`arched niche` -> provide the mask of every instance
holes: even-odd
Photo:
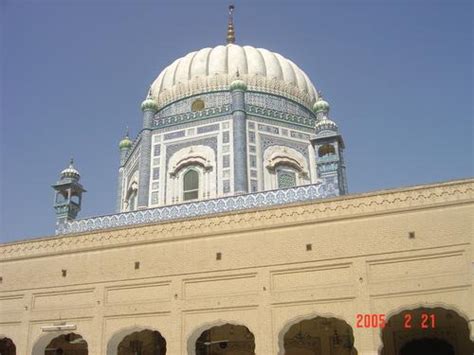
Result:
[[[11,339],[7,337],[4,337],[0,339],[0,354],[3,355],[16,355],[16,346],[12,339]]]
[[[210,147],[202,145],[194,145],[189,147],[183,148],[174,153],[170,158],[168,162],[166,180],[166,202],[170,204],[175,203],[179,203],[185,201],[184,196],[184,176],[189,170],[193,170],[197,172],[199,181],[198,196],[197,200],[217,197],[217,185],[216,158],[214,150]]]
[[[128,328],[122,329],[116,332],[109,340],[107,346],[107,355],[162,355],[166,354],[167,348],[166,338],[157,330],[150,327],[141,327],[135,326]]]
[[[269,190],[281,188],[305,185],[310,183],[310,172],[308,163],[305,157],[301,153],[290,147],[276,145],[268,147],[263,153],[264,169],[264,184],[265,190]],[[292,179],[293,183],[289,185],[280,186],[282,174],[288,176],[292,175]]]
[[[42,354],[47,355],[88,355],[88,346],[87,342],[80,334],[72,333],[68,333],[59,335],[50,340],[44,348]]]
[[[328,155],[332,155],[336,154],[336,151],[334,145],[330,144],[324,144],[318,148],[318,155],[319,157],[323,157]]]
[[[280,347],[279,355],[312,355],[317,354],[346,355],[356,355],[357,351],[354,346],[355,341],[352,328],[343,320],[338,318],[317,316],[312,318],[304,319],[295,322],[284,330],[279,342]]]
[[[441,307],[418,307],[418,308],[402,310],[388,318],[386,325],[381,331],[382,343],[381,355],[411,355],[417,353],[430,353],[431,349],[436,349],[439,353],[432,353],[436,355],[473,354],[474,350],[474,345],[470,338],[470,333],[468,321],[454,310]]]

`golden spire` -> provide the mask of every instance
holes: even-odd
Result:
[[[233,21],[233,12],[235,8],[234,5],[229,5],[229,13],[228,11],[229,16],[228,20],[227,37],[227,44],[234,43],[235,43],[235,35]]]

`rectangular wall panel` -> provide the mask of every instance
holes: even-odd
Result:
[[[138,284],[115,287],[106,288],[106,303],[109,304],[138,303],[144,302],[165,301],[171,299],[170,292],[170,282],[160,283]]]
[[[12,295],[0,297],[0,313],[14,312],[18,311],[22,311],[25,305],[24,304],[23,296],[24,295],[21,294],[17,295]]]
[[[73,308],[91,306],[95,306],[94,297],[94,291],[93,287],[88,289],[72,290],[56,292],[51,292],[37,293],[33,295],[33,309],[39,310],[40,309],[50,309]]]
[[[246,274],[233,275],[218,277],[214,277],[183,280],[183,291],[185,299],[206,297],[229,296],[247,294],[257,293],[257,284],[256,273]]]
[[[416,278],[435,275],[439,276],[451,274],[459,274],[466,271],[466,261],[463,252],[451,252],[451,253],[432,255],[426,255],[415,257],[410,257],[387,259],[376,261],[368,262],[369,278],[370,282],[383,282],[389,280],[399,279]]]
[[[273,291],[282,291],[307,288],[312,288],[325,287],[331,285],[346,285],[352,282],[351,278],[352,272],[351,264],[347,263],[348,264],[327,265],[323,266],[302,268],[282,270],[276,271],[271,273],[272,287]]]

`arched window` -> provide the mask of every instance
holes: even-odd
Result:
[[[137,192],[138,191],[134,190],[129,197],[128,202],[129,210],[132,211],[136,209],[137,196]]]
[[[127,191],[125,202],[125,209],[129,211],[131,211],[135,210],[137,205],[138,189],[138,185],[136,182],[132,182],[132,183]]]
[[[284,165],[277,167],[276,172],[277,176],[278,188],[286,188],[295,187],[297,184],[296,174],[297,172],[291,167]]]
[[[198,199],[199,195],[199,174],[196,170],[192,169],[190,169],[184,174],[183,181],[183,201],[186,201]]]
[[[336,152],[334,146],[330,144],[324,144],[326,145],[322,145],[318,150],[318,156],[321,157],[332,154],[335,154]]]

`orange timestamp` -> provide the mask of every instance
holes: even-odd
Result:
[[[405,313],[403,320],[403,328],[406,329],[418,328],[425,329],[432,329],[436,328],[436,318],[435,314],[423,313],[417,316],[410,313]],[[385,314],[356,314],[356,328],[383,328],[387,325],[386,318]]]

